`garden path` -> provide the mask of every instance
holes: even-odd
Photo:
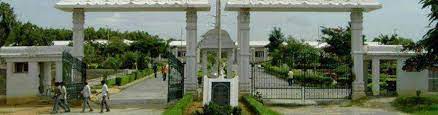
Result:
[[[167,103],[167,80],[165,81],[162,80],[161,74],[159,74],[157,78],[152,77],[154,76],[148,76],[150,77],[145,80],[140,82],[123,90],[119,93],[115,94],[110,97],[110,102],[112,106],[120,106],[125,107],[129,105],[130,107],[133,106],[149,107],[156,108],[163,108]]]

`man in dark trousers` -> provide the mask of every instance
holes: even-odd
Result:
[[[156,63],[153,63],[153,65],[154,77],[157,78],[157,74],[158,68]]]

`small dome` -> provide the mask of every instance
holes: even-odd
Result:
[[[211,29],[203,35],[200,37],[204,38],[199,42],[198,47],[202,49],[203,48],[212,48],[210,49],[218,48],[218,33],[217,29]],[[222,48],[236,48],[234,41],[230,38],[230,36],[227,31],[223,30],[221,30],[221,40]]]

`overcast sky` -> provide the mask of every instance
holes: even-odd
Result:
[[[369,41],[380,34],[387,34],[396,33],[402,36],[416,40],[420,39],[428,29],[427,10],[422,10],[418,0],[377,0],[384,5],[382,9],[364,14],[364,33]],[[280,27],[286,35],[291,35],[299,39],[312,40],[318,39],[320,26],[325,26],[334,27],[347,25],[349,18],[349,13],[325,13],[293,12],[289,13],[269,12],[251,13],[251,40],[268,40],[268,35],[273,27]],[[158,35],[164,38],[173,38],[180,39],[181,29],[185,29],[185,13],[181,12],[157,12],[147,13],[143,12],[117,13],[86,13],[85,22],[87,27],[109,27],[113,29],[124,31],[143,30],[155,35]],[[54,8],[55,3],[60,0],[0,0],[11,4],[14,8],[15,13],[21,21],[26,22],[28,21],[40,26],[50,28],[72,28],[72,18],[71,13],[61,11]],[[229,32],[232,39],[236,40],[236,25],[237,13],[233,12],[224,12],[222,20],[223,28]],[[213,26],[213,18],[210,12],[200,12],[198,15],[198,37],[214,27]],[[185,30],[183,30],[183,38],[185,38]]]

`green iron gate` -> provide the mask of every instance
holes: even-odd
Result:
[[[184,64],[174,55],[169,52],[168,52],[165,54],[168,60],[169,67],[168,80],[168,99],[167,97],[168,102],[182,98],[184,93],[184,76],[183,78],[184,72]]]
[[[82,89],[84,85],[84,83],[86,79],[86,71],[87,65],[83,62],[77,58],[74,57],[69,53],[65,51],[64,51],[62,55],[62,63],[63,69],[62,71],[63,81],[66,87],[67,92],[67,99],[71,100],[75,100],[80,99],[80,92]]]
[[[333,63],[333,61],[327,61],[323,56],[315,55],[304,56],[300,55],[288,54],[291,55],[287,62],[283,62],[279,60],[277,65],[273,65],[271,61],[260,63],[253,63],[251,69],[251,93],[257,97],[264,99],[280,99],[303,100],[339,99],[350,99],[352,90],[351,91],[352,75],[351,64],[345,63]]]

